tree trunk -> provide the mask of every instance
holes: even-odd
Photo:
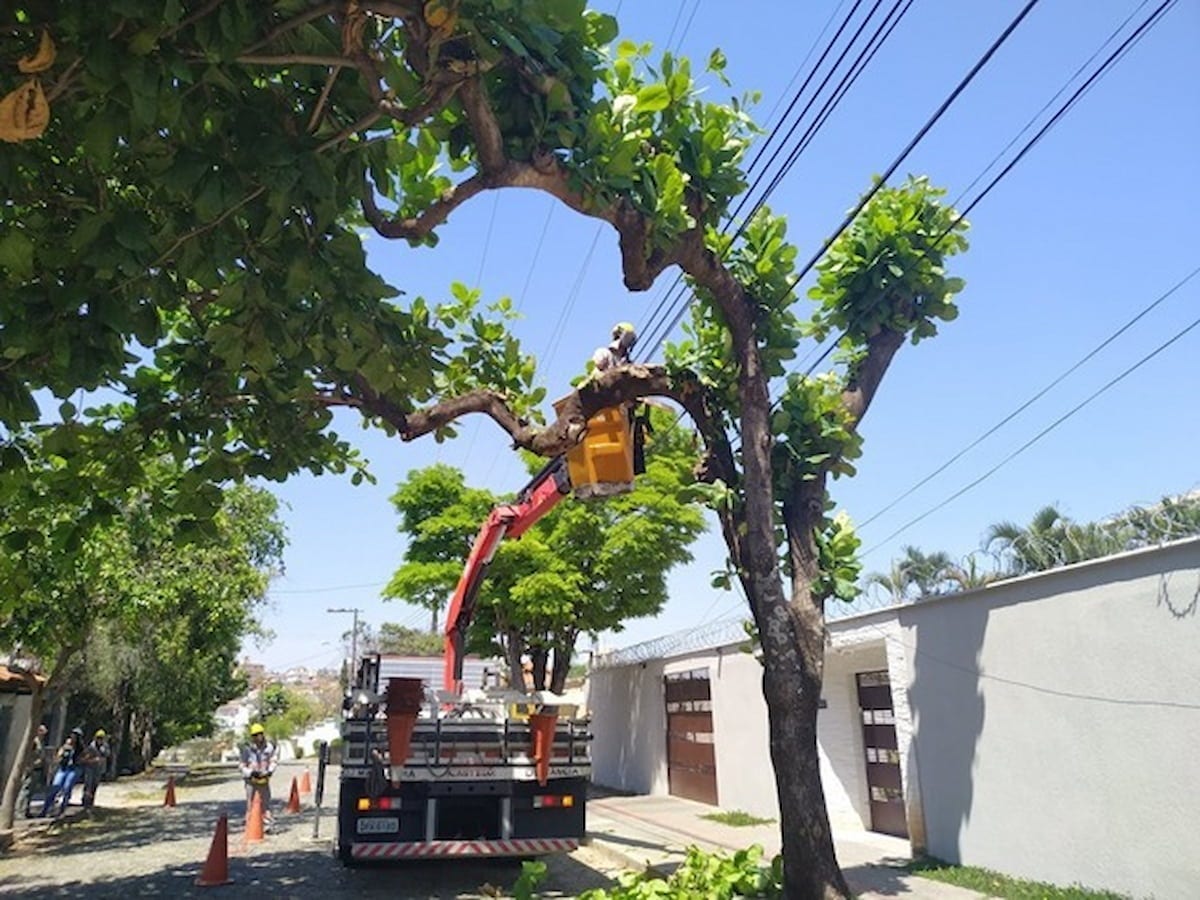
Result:
[[[554,693],[561,694],[565,691],[565,684],[568,677],[578,635],[577,631],[571,629],[557,633],[554,647],[553,664],[551,672],[550,690]]]
[[[504,643],[507,663],[509,670],[510,687],[514,690],[525,692],[524,674],[522,662],[523,646],[519,632],[510,627],[504,630],[505,638]]]
[[[530,649],[532,668],[533,690],[545,690],[546,686],[547,664],[549,652],[547,648],[543,647],[535,647]]]
[[[30,713],[28,720],[5,780],[3,794],[0,800],[0,832],[8,832],[14,828],[17,797],[20,793],[23,781],[34,762],[32,753],[34,733],[42,717],[44,693],[44,686],[37,683],[36,679],[32,679],[31,687],[32,691]]]
[[[722,303],[733,340],[733,350],[739,365],[738,382],[744,474],[740,522],[724,532],[750,602],[763,650],[763,692],[768,708],[771,758],[776,778],[784,868],[784,896],[790,900],[851,897],[836,860],[820,778],[816,732],[824,652],[824,630],[821,612],[813,607],[808,592],[797,593],[796,586],[819,572],[816,567],[798,573],[793,562],[793,589],[791,602],[785,597],[776,545],[774,479],[771,458],[773,442],[770,424],[771,404],[749,303]]]

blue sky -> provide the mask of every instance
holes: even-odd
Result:
[[[971,214],[971,250],[952,265],[967,282],[958,318],[935,339],[901,351],[863,425],[865,444],[857,479],[835,482],[832,496],[857,522],[865,521],[1011,412],[1200,265],[1195,167],[1200,155],[1200,5],[1182,2],[1091,90]],[[1084,521],[1200,486],[1197,458],[1200,327],[1185,335],[973,489],[889,541],[888,535],[969,483],[1200,316],[1198,276],[1017,418],[862,531],[866,570],[882,570],[905,543],[962,556],[976,549],[988,524],[1007,519],[1025,523],[1047,502]],[[452,279],[479,286],[487,299],[511,295],[525,317],[515,331],[542,362],[540,372],[551,398],[561,395],[615,320],[644,324],[674,276],[668,273],[649,293],[631,294],[621,285],[615,234],[533,192],[507,191],[478,198],[451,218],[435,251],[370,237],[366,242],[371,265],[407,294],[442,299]],[[467,420],[456,442],[407,444],[364,430],[347,415],[338,427],[370,460],[378,483],[353,488],[347,480],[298,476],[274,490],[287,506],[287,574],[273,585],[267,623],[277,638],[246,653],[274,667],[335,665],[350,616],[328,614],[327,607],[359,607],[365,621],[427,625],[428,612],[379,599],[379,590],[400,561],[404,546],[388,497],[408,471],[439,461],[464,468],[470,481],[500,492],[519,488],[526,476],[495,425]],[[883,170],[1024,4],[918,0],[769,202],[787,216],[802,259],[812,254],[868,185],[870,176]],[[957,196],[1139,4],[1133,0],[1062,0],[1039,4],[897,173],[924,173]],[[762,91],[755,118],[766,123],[837,3],[831,0],[720,5],[702,0],[621,5],[622,36],[704,60],[715,46],[724,49],[734,92]],[[723,543],[712,533],[696,546],[697,562],[672,574],[670,603],[656,619],[635,621],[603,643],[618,647],[704,623],[739,610],[739,596],[712,591],[707,576],[724,558]],[[711,96],[724,100],[731,91],[716,85]]]

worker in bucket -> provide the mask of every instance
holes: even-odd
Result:
[[[277,753],[275,745],[267,739],[263,725],[255,722],[249,727],[250,742],[242,747],[240,758],[240,768],[246,787],[246,816],[249,817],[254,796],[257,792],[260,799],[265,827],[269,828],[272,822],[270,782],[270,778],[277,766]]]
[[[632,324],[627,322],[619,322],[612,328],[612,339],[609,344],[596,350],[591,358],[595,371],[602,372],[614,367],[626,364],[630,361],[630,353],[637,340],[636,330]]]

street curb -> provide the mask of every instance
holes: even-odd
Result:
[[[671,873],[663,868],[663,863],[652,863],[646,859],[639,859],[627,851],[616,848],[602,838],[589,834],[581,844],[624,869],[640,873],[648,872],[666,878]]]

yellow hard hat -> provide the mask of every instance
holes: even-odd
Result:
[[[95,733],[94,737],[99,738],[103,738],[107,736],[105,729],[98,729]]]
[[[264,728],[262,724],[258,723],[255,723],[250,726],[249,730],[249,734],[252,736],[264,733]]]

